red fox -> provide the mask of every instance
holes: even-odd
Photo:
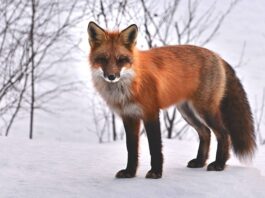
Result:
[[[136,43],[138,27],[134,24],[119,32],[110,32],[103,29],[93,22],[89,22],[88,27],[89,43],[91,48],[89,59],[91,67],[93,83],[96,89],[113,111],[121,116],[126,132],[126,140],[128,155],[127,167],[116,174],[116,178],[130,178],[135,176],[138,163],[138,147],[140,123],[142,119],[147,135],[151,158],[151,169],[146,173],[146,178],[161,178],[163,161],[161,134],[159,118],[159,110],[175,104],[183,117],[198,133],[200,142],[196,158],[188,162],[188,168],[199,168],[205,166],[208,155],[210,140],[210,130],[215,134],[218,142],[215,161],[206,166],[208,171],[220,171],[224,169],[229,156],[230,139],[236,155],[241,159],[252,157],[256,148],[252,114],[245,91],[231,66],[219,56],[210,50],[200,47],[189,45],[180,45],[159,47],[145,51],[137,50]]]

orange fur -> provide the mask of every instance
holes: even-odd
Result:
[[[208,104],[199,104],[203,106],[206,105],[208,109],[209,102],[204,100],[207,96],[202,96],[199,92],[204,88],[202,74],[206,79],[208,74],[210,76],[213,71],[205,75],[203,70],[216,70],[217,73],[220,73],[220,83],[214,85],[214,89],[205,92],[205,94],[215,96],[211,98],[213,104],[211,108],[215,111],[216,108],[218,108],[224,93],[224,87],[225,81],[224,70],[222,64],[210,65],[208,58],[217,60],[221,59],[213,53],[206,49],[193,46],[184,45],[182,46],[170,46],[151,49],[152,50],[142,51],[134,50],[133,54],[134,58],[134,63],[132,67],[136,72],[135,80],[133,88],[134,97],[142,105],[145,110],[146,115],[152,115],[156,113],[158,109],[165,108],[180,103],[180,102],[189,100],[198,103],[202,103],[207,102]]]

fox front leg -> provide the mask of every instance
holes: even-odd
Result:
[[[146,120],[145,119],[144,124],[146,131],[148,139],[150,152],[151,156],[151,168],[146,175],[146,178],[157,179],[162,177],[163,156],[162,151],[161,128],[160,130],[160,128],[159,114],[156,115],[155,118]]]
[[[123,118],[123,122],[126,134],[126,141],[128,156],[127,165],[126,169],[123,169],[117,172],[116,177],[117,178],[130,178],[135,177],[138,164],[138,152],[139,136],[140,124],[140,120],[135,118],[125,117],[127,118]]]

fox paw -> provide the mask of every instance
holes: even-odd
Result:
[[[161,171],[157,171],[149,170],[146,175],[146,178],[151,179],[158,179],[162,177],[162,172]]]
[[[225,164],[216,162],[215,160],[214,162],[210,163],[207,167],[207,171],[220,171],[224,170],[225,166]]]
[[[131,178],[135,177],[136,173],[135,175],[135,172],[131,172],[125,169],[121,170],[117,172],[115,177],[118,178]]]
[[[202,162],[202,161],[197,159],[197,158],[193,159],[192,160],[188,162],[187,167],[192,168],[199,168],[204,167],[205,163],[206,162]]]

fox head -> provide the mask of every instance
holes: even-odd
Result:
[[[107,82],[112,83],[118,82],[126,73],[132,67],[133,59],[133,50],[135,46],[136,42],[137,35],[138,29],[136,25],[131,25],[125,29],[120,32],[110,32],[106,31],[95,23],[94,22],[90,22],[87,29],[89,38],[89,42],[91,49],[89,58],[92,69],[97,70],[100,74]]]

